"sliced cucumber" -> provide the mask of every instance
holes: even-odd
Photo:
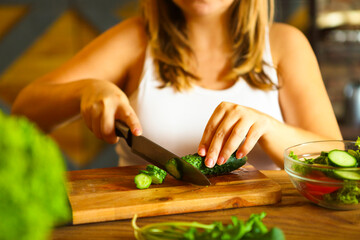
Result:
[[[336,178],[338,178],[348,180],[360,180],[360,172],[358,171],[354,172],[356,171],[349,171],[343,170],[345,171],[339,170],[334,170],[333,173]]]
[[[167,172],[175,178],[177,179],[181,179],[182,177],[182,172],[178,163],[176,159],[175,158],[171,158],[165,165],[165,169],[166,167]]]
[[[152,177],[144,173],[139,173],[141,174],[136,175],[134,179],[135,184],[138,189],[144,189],[149,188],[150,184],[151,186],[152,181]]]
[[[355,157],[350,154],[346,151],[340,150],[333,150],[328,153],[328,158],[330,162],[331,165],[338,167],[356,167],[357,163],[357,161]]]

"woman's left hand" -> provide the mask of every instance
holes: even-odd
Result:
[[[206,156],[205,161],[205,165],[212,168],[216,163],[219,165],[224,164],[231,155],[237,150],[236,155],[237,158],[241,158],[247,155],[255,145],[259,139],[261,137],[266,133],[271,126],[272,118],[265,114],[250,108],[232,103],[226,102],[222,102],[215,110],[208,122],[199,145],[198,154],[202,156]]]

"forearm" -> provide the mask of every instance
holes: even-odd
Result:
[[[80,80],[71,82],[58,84],[52,83],[35,82],[29,85],[20,92],[13,105],[12,109],[12,113],[18,115],[22,115],[37,123],[40,128],[46,132],[49,132],[59,125],[77,116],[80,112],[80,105],[82,90],[94,81],[100,81],[98,80]]]
[[[332,130],[326,133],[326,134],[309,130],[306,130],[302,128],[293,126],[274,120],[271,128],[259,139],[259,143],[262,148],[273,160],[279,167],[283,167],[283,154],[285,149],[291,146],[302,143],[312,141],[324,140],[335,139],[341,139],[342,137],[340,132],[338,126],[334,126]]]

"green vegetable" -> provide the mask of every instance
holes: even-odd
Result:
[[[152,177],[147,174],[143,173],[139,173],[141,174],[136,175],[134,179],[135,184],[138,189],[144,189],[149,188],[150,184],[151,186],[152,181]]]
[[[35,125],[30,122],[26,119],[12,116],[7,116],[0,111],[0,200],[0,239],[5,240],[33,240],[48,239],[52,229],[56,225],[62,224],[68,222],[71,217],[71,213],[67,197],[65,183],[65,168],[62,155],[58,147],[52,139],[38,130]]]
[[[226,174],[239,168],[245,164],[247,159],[247,157],[245,157],[238,159],[236,157],[234,152],[223,165],[216,165],[212,168],[208,168],[204,163],[205,157],[202,157],[197,154],[188,155],[183,157],[183,159],[191,164],[200,170],[203,174],[208,175],[217,175]]]
[[[345,174],[345,172],[340,170],[325,169],[320,167],[318,168],[315,166],[310,166],[315,164],[322,165],[340,167],[355,167],[359,166],[360,162],[360,138],[359,136],[355,144],[359,149],[355,150],[350,149],[346,150],[341,150],[335,149],[328,152],[321,152],[320,156],[313,158],[304,158],[300,160],[298,156],[291,151],[288,156],[293,159],[299,161],[299,164],[293,162],[292,168],[297,172],[304,176],[309,174],[315,170],[324,172],[328,176],[332,178],[354,180],[360,180],[360,172],[349,172]],[[302,163],[311,165],[307,166]]]
[[[289,154],[289,157],[295,160],[297,160],[307,164],[316,164],[329,165],[328,152],[321,152],[320,156],[319,156],[315,158],[308,158],[310,159],[305,158],[301,160],[300,160],[298,156],[293,153],[293,151],[292,150]]]
[[[358,150],[355,151],[351,149],[350,149],[348,150],[347,150],[349,154],[356,158],[357,162],[357,166],[360,166],[360,151]]]
[[[225,164],[221,165],[216,165],[212,168],[208,168],[204,163],[205,157],[202,157],[196,153],[194,154],[190,154],[183,157],[181,158],[183,159],[201,171],[203,174],[208,175],[217,175],[226,174],[239,168],[245,164],[248,157],[244,157],[239,159],[236,158],[235,153],[230,156],[230,157]],[[181,168],[180,170],[177,166],[177,162],[173,159],[172,159],[168,162],[167,166],[167,170],[175,173],[180,176],[180,177],[176,177],[177,179],[181,178]],[[176,169],[174,170],[171,169]]]
[[[356,146],[359,148],[356,150],[349,149],[348,152],[350,154],[354,157],[356,158],[357,162],[357,166],[360,166],[360,137],[358,137],[355,143],[355,147]]]
[[[339,167],[356,167],[357,163],[357,161],[355,157],[350,154],[346,151],[342,150],[333,150],[328,153],[328,155],[329,163],[334,166]]]
[[[165,165],[165,167],[168,173],[176,179],[181,179],[182,175],[182,172],[178,163],[176,159],[174,158],[172,159],[170,159]]]
[[[292,152],[289,153],[289,157],[293,158],[295,160],[299,161],[299,165],[295,162],[292,166],[293,169],[298,172],[304,176],[308,176],[312,174],[312,171],[321,171],[327,176],[332,178],[344,180],[344,185],[337,190],[327,194],[323,195],[323,201],[330,202],[337,204],[358,204],[360,200],[360,189],[358,186],[358,181],[360,181],[360,171],[349,171],[345,169],[348,167],[355,167],[360,166],[360,137],[358,137],[355,144],[359,148],[356,150],[351,149],[345,150],[339,150],[335,149],[331,151],[327,152],[322,152],[320,156],[316,158],[312,159],[306,159],[299,160],[299,157]],[[322,167],[316,168],[315,166],[309,167],[300,163],[312,164],[316,164],[329,166],[344,167],[344,170],[323,169]]]
[[[338,170],[334,170],[333,173],[334,177],[339,179],[352,180],[360,180],[360,170],[358,171],[346,171]]]
[[[140,170],[138,175],[135,176],[134,181],[136,185],[136,187],[140,189],[144,189],[149,188],[151,184],[161,184],[164,180],[167,174],[166,171],[163,170],[154,165],[148,165],[145,170]]]
[[[291,158],[295,160],[299,160],[298,156],[296,154],[295,155],[293,151],[290,151],[289,155],[287,155]]]
[[[344,186],[340,189],[336,191],[329,194],[324,195],[324,199],[328,202],[338,203],[345,204],[358,204],[360,200],[360,189],[355,181],[349,181],[345,180],[344,182]]]
[[[161,184],[164,180],[167,174],[164,170],[159,168],[159,167],[152,165],[148,165],[146,168],[146,169],[151,175],[153,181],[151,182],[154,184]]]
[[[214,222],[211,224],[204,224],[197,222],[167,222],[150,224],[140,228],[136,224],[136,220],[137,216],[135,215],[132,221],[132,225],[134,229],[134,234],[137,240],[167,240],[171,239],[176,240],[210,240],[214,239],[229,240],[237,240],[241,239],[248,240],[262,239],[267,240],[284,240],[285,237],[281,229],[275,227],[269,230],[261,220],[267,215],[264,212],[260,214],[252,214],[249,219],[245,222],[234,216],[231,217],[232,223],[225,225],[221,222]]]
[[[167,174],[166,171],[165,171],[154,165],[147,165],[146,170],[141,170],[140,173],[143,173],[149,175],[152,179],[152,184],[159,184],[163,183],[164,180]]]

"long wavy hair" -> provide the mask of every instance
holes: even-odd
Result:
[[[191,88],[193,82],[199,79],[195,74],[191,72],[186,60],[189,56],[193,56],[193,51],[189,43],[186,30],[186,21],[181,9],[170,0],[142,0],[141,5],[141,12],[145,22],[146,30],[148,36],[152,54],[157,72],[164,83],[162,87],[173,86],[176,90],[180,91]],[[264,67],[263,56],[265,45],[265,40],[266,28],[271,25],[273,18],[273,0],[234,0],[229,10],[230,17],[227,25],[230,38],[232,42],[231,69],[224,78],[226,80],[236,80],[242,77],[250,85],[258,89],[269,90],[277,87],[271,80],[264,71]]]

